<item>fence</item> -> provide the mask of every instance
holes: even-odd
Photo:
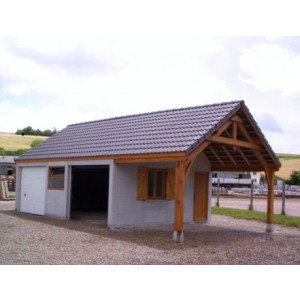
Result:
[[[10,200],[10,192],[15,191],[15,178],[11,176],[5,177],[7,176],[0,176],[0,200]]]
[[[220,186],[219,180],[216,187],[212,187],[212,192],[216,199],[216,207],[221,205],[220,201],[220,197],[225,198],[232,198],[249,199],[249,204],[248,209],[253,211],[254,207],[254,198],[263,199],[267,197],[268,192],[267,185],[261,185],[254,183],[254,180],[251,181],[251,188],[235,188],[227,189]],[[274,187],[274,195],[277,201],[281,198],[281,214],[286,215],[286,199],[291,199],[296,198],[300,199],[300,186],[294,186],[288,185],[282,182]],[[300,215],[300,205],[299,208],[297,206],[297,215]]]

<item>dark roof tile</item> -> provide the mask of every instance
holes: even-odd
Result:
[[[179,152],[192,150],[196,144],[202,141],[239,109],[243,104],[242,100],[223,103],[162,111],[114,118],[69,125],[69,126],[57,133],[41,144],[22,155],[19,159],[67,158],[78,157],[121,155],[152,153]]]

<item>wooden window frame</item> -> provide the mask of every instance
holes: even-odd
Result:
[[[149,174],[150,172],[154,172],[153,187],[153,196],[149,196],[148,192],[149,186],[147,186],[147,200],[166,200],[166,179],[167,173],[166,169],[150,168],[148,170],[148,177],[149,179]],[[157,186],[157,174],[158,172],[162,172],[162,192],[161,196],[157,196],[156,194]],[[148,183],[149,185],[149,180]]]
[[[152,200],[157,201],[175,200],[175,169],[153,168],[137,167],[137,201],[150,201]],[[156,172],[163,171],[162,196],[156,196],[154,192],[154,196],[148,196],[148,176],[150,171],[154,171]],[[156,190],[156,185],[157,184],[153,185],[153,190]]]
[[[65,167],[63,166],[52,166],[48,168],[48,190],[64,190],[65,182]],[[52,188],[50,184],[52,179],[62,179],[63,181],[63,187],[61,188]],[[52,175],[51,173],[53,169],[60,169],[64,171],[64,174],[62,175]]]

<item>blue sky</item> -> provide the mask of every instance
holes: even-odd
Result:
[[[62,129],[68,124],[123,115],[243,99],[275,151],[283,153],[300,153],[300,119],[298,115],[300,108],[300,36],[278,36],[284,24],[294,26],[296,11],[292,9],[284,20],[282,8],[273,3],[273,14],[258,1],[256,7],[254,1],[243,3],[231,0],[234,4],[235,10],[226,14],[222,13],[229,8],[228,3],[218,2],[218,11],[214,0],[206,8],[193,6],[198,1],[187,1],[184,7],[180,1],[172,1],[172,6],[162,0],[146,6],[134,0],[134,10],[126,3],[113,1],[97,10],[91,8],[88,17],[83,15],[81,8],[74,5],[74,13],[65,18],[64,10],[69,12],[69,6],[59,3],[61,9],[54,22],[52,17],[56,12],[54,5],[39,7],[39,2],[35,2],[35,8],[43,11],[40,15],[19,6],[20,11],[27,11],[28,15],[15,12],[13,5],[2,13],[0,21],[12,30],[8,33],[0,31],[4,37],[0,38],[0,132],[12,132],[29,125],[39,129],[53,128]],[[10,8],[22,26],[15,25],[8,13]],[[20,28],[28,33],[32,31],[35,35],[19,34]],[[267,25],[269,30],[263,30],[264,36],[258,31]],[[69,34],[71,25],[76,34]],[[278,23],[279,16],[283,22]],[[244,13],[238,14],[237,9]]]

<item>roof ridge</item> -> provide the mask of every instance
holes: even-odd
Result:
[[[192,109],[203,107],[203,108],[206,107],[212,106],[211,107],[215,106],[222,105],[237,103],[244,103],[244,100],[231,100],[233,101],[226,102],[222,102],[209,104],[193,106],[188,107],[184,107],[172,109],[168,109],[157,111],[148,112],[135,114],[127,115],[123,116],[113,117],[102,119],[91,121],[90,121],[75,123],[69,125],[66,127],[70,127],[72,126],[85,124],[94,123],[106,121],[122,119],[133,117],[149,115],[153,114],[158,113],[170,112],[183,110]]]

